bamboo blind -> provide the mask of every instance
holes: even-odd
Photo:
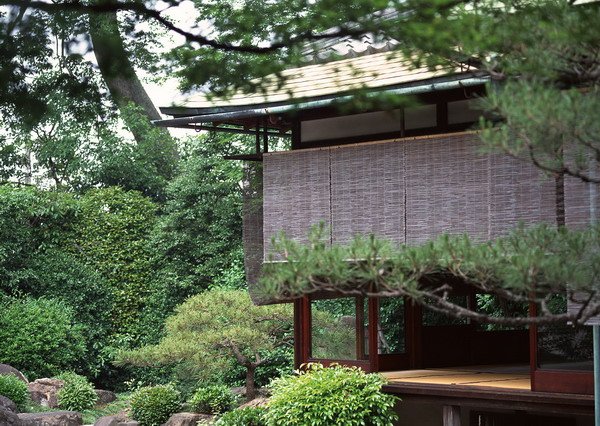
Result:
[[[556,182],[529,163],[498,154],[483,153],[476,133],[466,133],[446,135],[270,154],[264,156],[264,222],[265,254],[269,253],[271,238],[280,230],[298,241],[305,241],[311,225],[324,221],[330,228],[329,242],[346,244],[355,234],[373,234],[399,243],[420,244],[443,233],[456,234],[466,233],[476,240],[488,240],[505,234],[520,224],[529,225],[542,222],[557,224]],[[567,225],[578,226],[589,221],[590,196],[586,185],[565,178],[565,215]]]
[[[405,215],[404,144],[391,143],[392,144],[358,145],[346,148],[331,148],[330,153],[331,185],[331,221],[332,243],[343,244],[352,240],[356,234],[373,234],[379,237],[403,243],[405,231],[404,219]]]
[[[489,163],[487,157],[478,152],[479,145],[475,134],[459,134],[430,139],[421,139],[406,143],[406,152],[407,244],[419,244],[432,239],[443,233],[456,234],[467,233],[477,240],[488,239],[489,201],[489,189],[487,183]]]
[[[244,175],[242,197],[243,195],[243,205],[242,212],[243,228],[244,266],[246,278],[249,285],[250,295],[255,303],[260,303],[265,298],[261,295],[256,293],[258,289],[256,285],[259,277],[263,261],[263,193],[262,186],[263,180],[262,165],[259,163],[246,163],[244,166]]]
[[[263,186],[264,218],[264,250],[266,260],[270,252],[271,240],[280,231],[300,242],[306,242],[311,225],[315,225],[323,221],[329,227],[331,223],[330,192],[330,166],[328,150],[305,150],[276,155],[265,156],[263,162],[264,181]]]

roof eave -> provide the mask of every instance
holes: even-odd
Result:
[[[164,127],[179,126],[200,123],[223,122],[242,119],[288,113],[301,110],[330,106],[334,103],[351,100],[354,95],[350,94],[339,94],[323,97],[275,103],[263,103],[232,107],[231,110],[224,110],[228,107],[218,106],[207,108],[161,108],[161,112],[169,115],[178,116],[178,118],[152,121],[156,126]],[[375,89],[368,93],[367,96],[376,96],[383,93],[401,95],[412,95],[421,94],[464,87],[468,87],[486,84],[490,79],[489,75],[481,73],[461,73],[398,85]]]

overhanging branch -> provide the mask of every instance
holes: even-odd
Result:
[[[151,9],[141,3],[133,2],[117,2],[111,1],[99,3],[84,4],[78,1],[71,2],[51,3],[35,0],[1,0],[0,6],[10,6],[24,9],[29,8],[51,13],[76,12],[82,14],[95,14],[112,13],[120,11],[129,11],[154,20],[167,29],[184,37],[187,42],[195,42],[202,46],[225,51],[258,54],[269,54],[284,48],[306,42],[323,40],[349,36],[354,37],[359,37],[365,34],[365,30],[358,28],[350,28],[340,25],[336,30],[325,33],[315,33],[311,31],[306,31],[290,38],[286,41],[272,43],[262,47],[249,44],[235,44],[225,43],[182,29],[162,15],[162,11]]]

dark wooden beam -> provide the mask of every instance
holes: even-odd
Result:
[[[579,414],[589,416],[594,414],[594,395],[566,394],[521,390],[488,388],[464,385],[447,385],[412,383],[389,383],[383,387],[384,392],[400,395],[403,401],[409,401],[478,408],[520,410],[531,412],[541,412],[549,414]]]
[[[229,155],[223,156],[223,159],[228,160],[252,161],[258,161],[258,162],[262,161],[262,153],[258,153],[260,154],[247,154]]]
[[[236,134],[255,135],[255,131],[241,128],[224,127],[201,125],[191,125],[187,125],[169,126],[172,128],[179,128],[200,131],[209,131],[222,132]],[[268,136],[277,137],[282,137],[287,138],[291,137],[291,133],[284,133],[273,131],[267,131]]]

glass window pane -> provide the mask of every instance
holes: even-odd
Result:
[[[592,326],[573,327],[566,324],[553,324],[551,325],[540,325],[537,332],[538,342],[538,363],[540,368],[545,369],[574,370],[591,371],[593,367]],[[566,312],[567,300],[566,295],[555,295],[548,305],[550,310],[555,313],[559,313]]]
[[[366,359],[368,343],[366,338],[367,334],[367,327],[366,302],[361,298],[337,298],[339,299],[311,300],[311,357],[319,359],[330,359],[347,360]]]
[[[405,339],[404,302],[404,298],[393,298],[379,298],[379,305],[378,343],[378,350],[379,354],[396,354],[405,353]]]

